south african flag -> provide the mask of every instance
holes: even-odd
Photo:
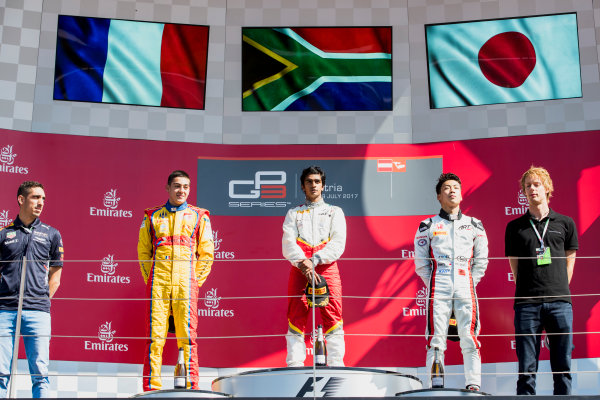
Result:
[[[392,80],[391,27],[321,27],[317,28],[242,28],[242,111],[302,111],[330,111],[392,110]]]

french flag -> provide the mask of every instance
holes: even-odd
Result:
[[[64,100],[111,103],[198,109],[204,109],[208,39],[209,27],[201,26],[135,21],[60,15],[58,20],[54,94],[54,100]]]

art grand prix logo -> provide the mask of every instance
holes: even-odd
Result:
[[[90,215],[93,216],[109,217],[124,218],[133,218],[133,211],[120,209],[118,207],[119,202],[121,198],[117,196],[117,189],[111,189],[104,194],[103,200],[103,204],[104,208],[98,208],[91,206],[90,209]]]
[[[231,310],[223,309],[219,308],[219,303],[221,299],[217,294],[217,290],[218,289],[214,288],[207,291],[205,295],[204,302],[205,308],[198,308],[198,316],[205,317],[234,317],[234,310],[230,309]]]
[[[122,276],[116,273],[116,269],[119,264],[113,260],[115,255],[109,254],[101,260],[100,269],[101,274],[95,274],[91,272],[87,272],[87,281],[93,283],[102,283],[125,284],[130,284],[132,279],[128,276]]]
[[[9,225],[12,221],[9,216],[9,211],[7,210],[2,210],[0,213],[0,228],[2,228]]]
[[[242,199],[245,201],[229,201],[229,207],[287,207],[289,203],[284,201],[280,201],[270,200],[264,201],[264,199],[285,199],[287,194],[286,184],[287,176],[285,171],[256,171],[252,180],[233,180],[229,181],[228,189],[228,195],[230,199]]]
[[[98,331],[98,337],[99,341],[85,340],[84,345],[84,350],[97,351],[117,351],[121,352],[128,351],[128,345],[123,343],[113,342],[115,337],[116,330],[112,330],[112,322],[107,321],[100,325]]]
[[[231,251],[221,250],[221,244],[223,241],[223,239],[219,237],[219,235],[218,231],[213,231],[214,247],[214,256],[215,260],[226,259],[234,259],[235,257],[235,252]]]
[[[19,174],[25,175],[29,173],[28,167],[24,167],[16,165],[14,165],[17,154],[13,152],[13,145],[7,145],[0,149],[0,172],[14,173]]]
[[[527,212],[529,205],[526,195],[520,189],[517,195],[517,202],[518,206],[516,207],[505,206],[505,215],[510,216],[514,215],[515,216],[519,216],[524,214]]]
[[[426,314],[427,299],[428,295],[428,290],[426,287],[422,287],[416,294],[416,301],[415,301],[417,308],[413,308],[405,307],[403,309],[403,316],[425,316]]]

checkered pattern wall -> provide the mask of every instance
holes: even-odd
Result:
[[[597,32],[600,26],[600,0],[521,1],[473,0],[231,0],[224,2],[217,0],[105,0],[101,1],[57,0],[0,0],[0,44],[0,127],[25,131],[157,140],[234,144],[291,144],[412,143],[600,129],[600,119],[597,110],[600,86]],[[424,24],[568,12],[577,11],[580,45],[583,98],[442,109],[429,109]],[[151,107],[52,101],[57,19],[58,14],[209,25],[210,33],[205,110],[166,109]],[[393,26],[393,111],[382,112],[241,112],[241,26],[372,26]]]
[[[49,370],[51,397],[64,398],[124,398],[142,392],[141,376],[142,372],[141,364],[94,363],[57,361],[51,361]],[[513,363],[490,363],[482,365],[482,390],[493,395],[509,396],[515,394],[517,364]],[[572,364],[574,395],[596,395],[600,390],[600,376],[598,372],[600,365],[600,359],[575,359]],[[217,378],[251,370],[246,368],[228,369],[200,368],[199,390],[211,391],[211,381]],[[16,391],[17,398],[31,398],[31,385],[25,360],[19,360]],[[540,361],[538,381],[538,395],[552,395],[552,376],[549,361]],[[445,387],[454,388],[462,388],[464,384],[463,365],[447,365]],[[426,382],[428,378],[426,368],[383,368],[386,370],[415,376]],[[164,366],[162,372],[164,376],[164,389],[173,388],[173,366]]]

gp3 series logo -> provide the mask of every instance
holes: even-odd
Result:
[[[245,201],[230,201],[227,205],[231,208],[251,208],[255,207],[266,208],[274,208],[287,207],[290,203],[283,201],[270,200],[264,201],[267,199],[285,199],[287,194],[285,185],[286,181],[286,171],[257,171],[253,180],[233,180],[229,181],[229,189],[228,194],[230,199],[237,199]]]
[[[256,199],[277,198],[281,199],[286,197],[286,171],[257,171],[253,180],[231,180],[229,183],[229,197],[233,199]]]

